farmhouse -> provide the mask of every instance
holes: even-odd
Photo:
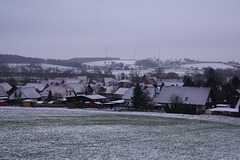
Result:
[[[214,104],[214,98],[212,92],[210,88],[196,87],[163,87],[159,95],[159,96],[154,99],[155,105],[167,105],[171,106],[174,103],[185,104],[189,104],[196,105],[196,113],[204,113],[206,109],[211,108]]]
[[[126,91],[130,89],[131,88],[120,88],[114,93],[114,97],[117,99],[121,99],[126,92]]]
[[[27,87],[32,87],[37,91],[40,93],[44,91],[43,90],[47,88],[48,86],[48,84],[44,83],[28,83],[24,86]]]
[[[149,104],[152,105],[153,103],[153,101],[160,92],[159,90],[151,85],[143,85],[140,87],[142,87],[144,91],[147,96],[148,101],[149,99]],[[126,104],[130,106],[132,105],[132,100],[134,87],[132,87],[126,91],[123,96],[122,99],[125,100]]]
[[[235,91],[226,98],[228,105],[229,103],[231,108],[235,108],[235,107],[238,102],[240,98],[240,89],[236,89]]]
[[[155,77],[147,77],[145,75],[142,81],[142,83],[143,83],[147,85],[150,84],[155,85],[157,82],[157,78]]]
[[[74,88],[72,88],[65,84],[53,84],[51,85],[44,90],[41,95],[43,100],[47,99],[48,96],[50,91],[52,92],[52,95],[53,99],[60,99],[70,97],[75,97],[76,95],[76,94],[73,89]]]
[[[102,104],[109,101],[107,97],[101,95],[95,94],[93,95],[79,95],[75,97],[67,97],[68,104],[69,103],[78,103],[78,105],[84,107],[82,106],[94,108],[99,108],[103,105]]]
[[[157,85],[158,87],[165,86],[179,86],[180,87],[184,85],[183,79],[162,79],[157,81]]]
[[[88,85],[83,83],[64,83],[75,91],[74,92],[78,95],[81,94],[84,94]]]
[[[16,87],[16,86],[12,88],[9,92],[9,99],[12,100],[19,100],[32,99],[37,100],[42,97],[40,95],[33,87],[24,87],[20,86]]]

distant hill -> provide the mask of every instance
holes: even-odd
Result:
[[[46,59],[38,58],[26,57],[17,55],[1,54],[0,55],[0,63],[21,63],[38,64],[45,63],[50,64],[66,66],[70,67],[74,67],[81,68],[81,64],[83,63],[96,61],[113,60],[117,60],[121,58],[112,58],[108,57],[104,58],[98,57],[90,57],[78,58],[74,58],[66,60],[54,59]]]
[[[80,58],[73,58],[68,60],[71,61],[80,63],[84,63],[96,61],[100,61],[111,60],[118,60],[121,58],[113,57],[115,58],[107,57],[102,58],[104,57],[84,57]]]
[[[43,59],[39,58],[25,57],[17,55],[16,55],[0,54],[0,62],[5,63],[43,63],[46,61]]]

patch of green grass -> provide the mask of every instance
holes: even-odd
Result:
[[[240,158],[238,151],[240,142],[239,138],[240,126],[229,125],[218,123],[197,120],[193,120],[174,118],[166,118],[150,116],[114,114],[98,112],[88,113],[78,111],[77,113],[71,112],[61,113],[54,110],[54,112],[48,112],[43,114],[41,111],[37,112],[24,112],[24,115],[12,113],[10,117],[6,115],[0,118],[0,124],[1,128],[0,137],[0,159],[94,159],[228,159],[236,159]]]

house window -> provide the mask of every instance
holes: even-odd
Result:
[[[209,102],[212,102],[212,98],[209,98]]]
[[[185,97],[184,100],[184,101],[188,101],[189,97]]]

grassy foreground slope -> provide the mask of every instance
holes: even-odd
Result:
[[[176,118],[170,118],[155,116],[116,113],[79,110],[39,108],[0,107],[0,159],[152,159],[240,159],[240,141],[239,137],[240,129],[239,125],[190,119]]]

